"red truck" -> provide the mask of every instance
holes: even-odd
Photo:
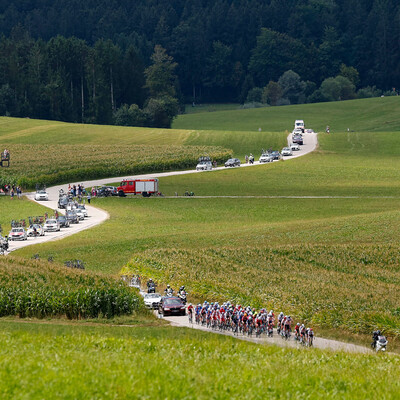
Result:
[[[119,185],[117,189],[119,197],[123,197],[129,194],[133,194],[135,195],[140,194],[144,197],[149,197],[153,194],[158,194],[158,179],[154,178],[155,179],[138,179],[126,180],[122,181],[120,187]]]

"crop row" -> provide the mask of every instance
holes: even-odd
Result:
[[[0,148],[7,147],[11,154],[11,168],[3,168],[0,172],[0,186],[7,184],[15,184],[27,188],[33,188],[37,183],[47,185],[59,183],[66,183],[77,180],[92,179],[114,176],[190,168],[195,166],[200,156],[207,155],[219,163],[224,161],[231,156],[232,152],[221,147],[197,146],[107,145],[39,145],[11,144],[7,146],[0,144]]]
[[[210,300],[226,300],[286,312],[307,323],[329,328],[338,328],[357,333],[369,333],[374,329],[378,328],[393,336],[400,336],[400,308],[398,302],[400,295],[399,246],[349,245],[345,246],[309,245],[303,247],[289,246],[278,248],[258,247],[192,249],[166,249],[148,250],[135,256],[121,272],[126,273],[138,273],[157,280],[177,286],[185,284],[191,294],[198,298]]]
[[[123,283],[111,278],[61,267],[44,262],[20,260],[8,257],[0,259],[0,316],[15,315],[22,317],[35,317],[40,318],[65,315],[68,319],[93,318],[104,317],[109,318],[119,315],[135,313],[142,309],[142,303],[138,295]]]

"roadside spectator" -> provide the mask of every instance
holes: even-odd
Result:
[[[246,153],[245,158],[245,163],[248,164],[248,156]]]
[[[91,200],[91,196],[90,191],[87,196],[88,205],[89,203],[90,205]]]
[[[14,196],[14,189],[11,189],[11,194],[10,192],[11,200],[13,200]]]
[[[21,199],[22,197],[22,189],[18,186],[16,190],[17,191],[17,195],[18,199]]]

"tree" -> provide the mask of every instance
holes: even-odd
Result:
[[[287,98],[291,104],[296,104],[304,102],[305,98],[304,92],[306,88],[306,83],[302,81],[299,75],[292,70],[288,70],[279,78],[278,83],[282,90],[282,97]]]
[[[252,103],[256,102],[261,103],[262,99],[262,96],[263,92],[262,88],[256,87],[254,88],[252,88],[248,93],[246,100],[247,103]]]
[[[135,104],[130,105],[124,104],[117,110],[114,116],[116,125],[125,126],[146,126],[146,114]]]
[[[278,102],[282,97],[283,93],[283,91],[279,83],[272,81],[270,81],[267,86],[265,86],[263,90],[262,101],[263,103],[267,103],[272,106],[276,106]]]
[[[156,98],[150,98],[144,110],[149,124],[151,127],[162,128],[170,128],[173,120],[178,113],[179,107],[177,99],[170,96],[164,96]]]
[[[355,98],[355,87],[353,83],[348,79],[340,75],[334,78],[333,77],[325,79],[322,83],[320,89],[321,95],[329,101],[333,101],[344,100]]]
[[[356,68],[352,67],[349,67],[344,64],[341,64],[340,69],[340,75],[346,78],[356,87],[358,86],[360,80],[359,78],[359,74]]]
[[[165,49],[159,45],[155,45],[154,52],[151,59],[154,63],[145,70],[146,82],[145,86],[148,90],[151,97],[169,96],[174,97],[176,96],[176,80],[177,78],[174,72],[177,66],[172,57],[168,55]]]

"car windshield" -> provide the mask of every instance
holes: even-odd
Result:
[[[164,302],[164,304],[170,306],[183,305],[182,301],[180,299],[174,298],[166,298]]]
[[[47,220],[46,223],[49,224],[56,224],[57,223],[56,220],[52,219],[53,220]]]
[[[160,296],[160,294],[156,293],[149,293],[151,294],[147,294],[146,293],[145,298],[159,298]]]
[[[22,228],[15,228],[11,230],[14,232],[22,232],[25,230]]]
[[[38,191],[39,194],[46,194],[46,192],[42,190],[43,191]]]

